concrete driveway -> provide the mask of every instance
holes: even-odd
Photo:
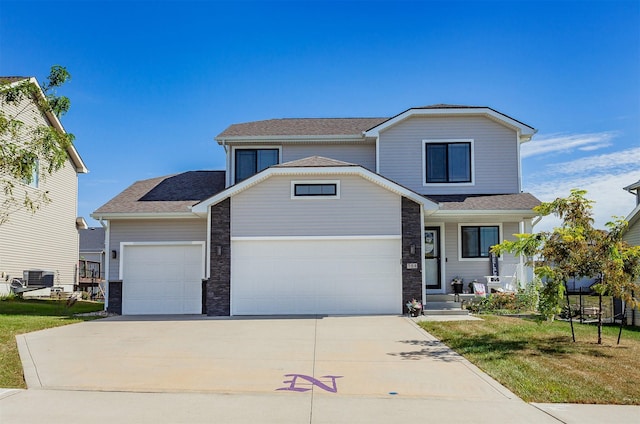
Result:
[[[26,334],[17,338],[29,390],[0,395],[0,418],[3,423],[47,421],[110,423],[117,419],[123,422],[320,423],[392,423],[427,419],[431,422],[554,423],[559,422],[543,411],[524,402],[418,327],[408,318],[394,316],[222,319],[194,317],[116,317]]]

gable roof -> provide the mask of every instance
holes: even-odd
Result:
[[[7,82],[12,85],[17,85],[26,80],[28,80],[38,88],[37,94],[41,99],[45,99],[45,96],[36,78],[34,77],[6,76],[0,76],[0,82]],[[89,171],[81,157],[73,144],[71,144],[67,151],[69,158],[74,165],[77,173],[88,173]],[[51,110],[44,110],[45,115],[49,121],[50,125],[57,129],[63,133],[67,133],[59,119]]]
[[[338,160],[324,157],[320,156],[313,156],[276,165],[273,167],[280,168],[307,167],[334,167],[355,166],[359,166],[359,165]]]
[[[379,132],[411,116],[464,115],[483,115],[501,123],[519,132],[522,141],[527,141],[537,132],[534,128],[486,106],[477,106],[442,104],[435,104],[410,108],[390,118],[375,117],[363,118],[294,118],[274,119],[233,124],[214,138],[220,145],[230,141],[239,141],[244,139],[259,140],[288,139],[292,138],[301,139],[308,138],[312,139],[325,138],[351,138],[363,140],[367,137],[377,137]]]
[[[136,216],[175,215],[191,215],[191,207],[201,201],[210,197],[224,189],[225,183],[225,171],[191,171],[182,173],[159,177],[136,182],[94,212],[91,216],[96,219],[115,217]]]
[[[438,209],[438,203],[425,196],[421,195],[382,176],[366,169],[359,165],[318,156],[306,158],[270,167],[236,184],[193,206],[192,211],[197,214],[203,215],[207,213],[209,207],[250,188],[273,176],[284,175],[357,175],[401,196],[406,197],[423,206],[425,210],[433,212]]]
[[[520,142],[525,142],[530,140],[538,130],[511,117],[486,106],[472,106],[441,104],[410,108],[370,129],[363,134],[368,137],[378,137],[380,132],[405,120],[411,117],[418,116],[484,116],[512,129],[518,133]]]

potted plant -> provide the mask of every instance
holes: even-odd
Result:
[[[457,276],[456,277],[452,279],[451,284],[453,288],[454,292],[454,294],[461,294],[462,292],[463,283],[463,279]]]
[[[409,314],[413,317],[417,317],[421,313],[422,309],[422,304],[414,298],[410,301],[406,303],[406,306]]]

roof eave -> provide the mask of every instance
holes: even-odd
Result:
[[[122,213],[114,212],[104,212],[106,213],[95,212],[90,215],[93,219],[100,220],[129,219],[188,219],[199,218],[199,216],[190,211],[188,212],[120,212]]]
[[[363,141],[365,139],[363,134],[346,134],[344,135],[276,135],[254,136],[238,136],[216,137],[214,139],[219,145],[223,145],[231,143],[245,143],[268,142],[313,142],[350,140],[357,141]]]
[[[521,216],[525,218],[532,218],[540,215],[539,214],[530,209],[521,209],[499,210],[493,209],[487,210],[465,209],[441,209],[437,211],[437,215],[462,215],[466,216],[481,215],[498,215]]]
[[[75,167],[77,173],[88,173],[89,171],[73,144],[67,150],[68,155]],[[51,110],[44,110],[44,112],[52,126],[64,133],[67,133],[59,119]],[[38,88],[37,95],[42,99],[46,99],[46,97],[35,77],[31,77],[13,82],[12,85],[19,84],[26,80],[34,84]]]

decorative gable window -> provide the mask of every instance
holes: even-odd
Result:
[[[235,149],[235,184],[271,166],[279,163],[279,149],[275,148],[268,148],[264,149]]]
[[[310,199],[326,199],[330,198],[335,199],[339,199],[340,182],[336,180],[320,180],[316,181],[291,181],[291,199],[298,199],[303,198]]]
[[[25,177],[22,181],[24,184],[34,188],[38,188],[39,186],[39,180],[40,168],[39,159],[35,159],[34,166],[31,177],[29,178]]]
[[[469,185],[473,184],[473,140],[423,140],[423,185],[444,184],[465,184]]]
[[[464,258],[488,258],[490,249],[494,245],[499,244],[500,232],[500,225],[460,225],[460,235],[461,257]]]

